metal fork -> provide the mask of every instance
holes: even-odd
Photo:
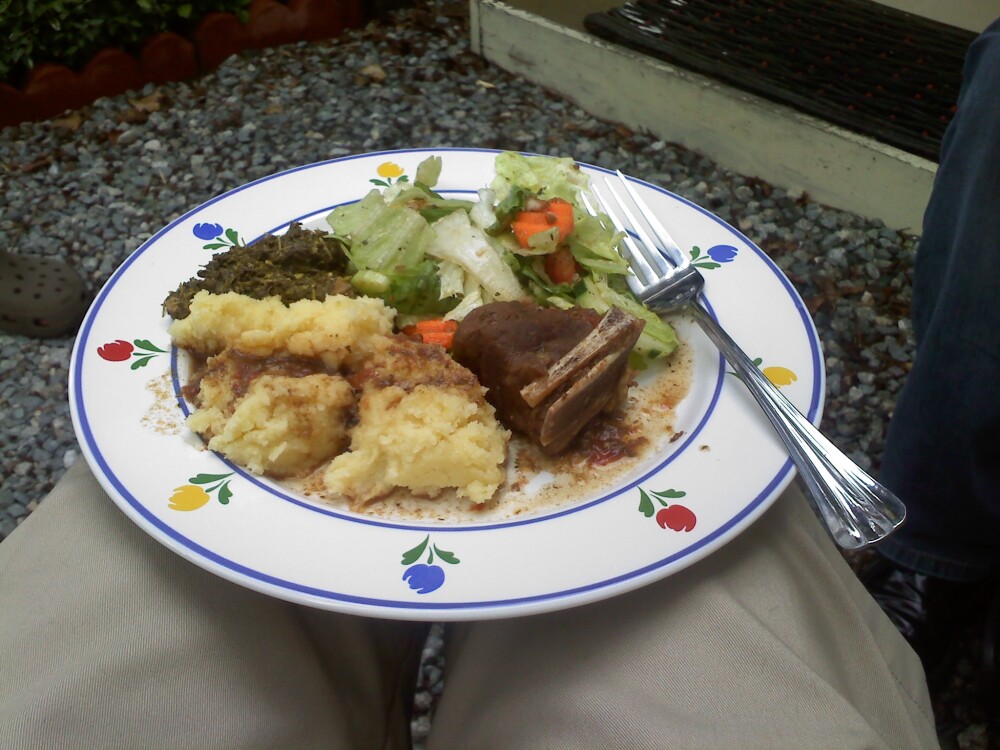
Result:
[[[604,177],[605,187],[626,219],[626,224],[602,193],[595,189],[594,195],[617,230],[625,233],[625,255],[635,275],[627,276],[629,286],[637,297],[659,315],[686,306],[702,329],[719,349],[768,417],[792,458],[813,498],[815,506],[835,541],[844,549],[858,549],[882,539],[903,522],[906,508],[895,495],[865,472],[813,426],[769,380],[699,302],[705,279],[672,239],[623,174],[618,170],[618,182],[629,194],[632,204],[645,220],[640,222],[627,201],[623,200],[611,178]],[[629,226],[641,242],[636,242],[628,232]],[[596,212],[584,197],[588,211]],[[657,237],[655,242],[647,228]]]

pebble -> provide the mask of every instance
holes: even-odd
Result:
[[[809,306],[823,345],[829,386],[822,427],[834,442],[873,472],[879,467],[884,433],[904,372],[900,366],[913,361],[913,329],[906,318],[917,239],[865,218],[810,202],[802,189],[781,190],[734,173],[676,145],[602,121],[536,85],[493,66],[470,52],[465,25],[433,10],[444,2],[416,3],[433,9],[402,11],[399,23],[373,24],[332,41],[241,53],[199,80],[143,87],[142,97],[157,97],[159,109],[144,118],[124,96],[102,99],[81,111],[82,125],[74,131],[45,121],[0,130],[0,242],[20,254],[66,259],[84,273],[92,289],[99,289],[134,249],[176,216],[228,189],[290,167],[359,152],[425,145],[494,147],[566,155],[651,180],[729,221],[776,260]],[[80,454],[72,431],[66,388],[72,337],[45,341],[0,334],[0,539],[11,533]],[[443,688],[442,630],[436,625],[426,644],[414,730],[418,745],[429,727],[428,711]],[[355,72],[376,62],[387,76],[377,85]]]

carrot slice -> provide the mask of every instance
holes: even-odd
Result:
[[[561,199],[555,198],[548,201],[543,209],[538,210],[518,212],[511,223],[512,229],[521,247],[529,247],[530,238],[539,233],[556,227],[558,232],[557,242],[562,242],[573,230],[574,222],[572,205]]]

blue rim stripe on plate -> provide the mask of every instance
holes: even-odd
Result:
[[[348,156],[301,166],[261,178],[222,194],[187,212],[157,232],[126,259],[98,294],[88,313],[74,346],[71,395],[77,408],[78,424],[85,443],[106,478],[126,502],[149,523],[174,542],[218,566],[244,577],[276,588],[329,600],[398,610],[431,611],[479,610],[558,600],[605,588],[639,578],[685,558],[696,559],[693,555],[712,543],[744,520],[789,480],[794,465],[787,459],[770,482],[732,518],[696,543],[634,571],[582,586],[543,594],[499,600],[452,602],[425,602],[361,597],[307,586],[275,577],[223,557],[180,534],[154,516],[115,476],[97,445],[88,421],[82,395],[82,361],[96,316],[111,290],[131,264],[174,227],[219,201],[257,185],[297,172],[352,160],[390,155],[429,153],[500,153],[496,149],[456,148],[449,147],[383,151]],[[822,368],[816,329],[797,292],[775,263],[744,235],[712,213],[661,187],[633,178],[637,182],[697,210],[740,239],[745,246],[762,259],[786,289],[800,315],[811,351],[814,381],[807,418],[814,422],[819,420],[825,376]],[[707,422],[718,401],[724,376],[724,361],[720,356],[719,377],[706,415],[684,445],[668,459],[625,488],[621,488],[611,495],[572,509],[524,521],[478,526],[449,527],[394,524],[341,515],[332,510],[329,514],[346,520],[412,530],[433,530],[440,533],[470,532],[538,522],[584,509],[635,487],[682,453]],[[244,477],[274,494],[274,489],[258,482],[235,466]],[[171,373],[176,386],[176,354],[171,353]],[[612,175],[610,170],[578,161],[582,166]],[[284,498],[313,510],[320,510],[290,496]],[[305,214],[303,218],[321,213],[321,209]]]

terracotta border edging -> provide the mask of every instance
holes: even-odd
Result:
[[[80,108],[100,98],[139,89],[146,84],[185,80],[215,69],[227,58],[246,49],[259,49],[302,41],[315,41],[336,37],[345,29],[361,26],[364,21],[362,0],[289,0],[288,5],[272,0],[252,0],[248,20],[244,25],[231,13],[210,12],[200,21],[190,40],[171,32],[158,33],[144,44],[138,58],[122,50],[109,48],[100,51],[78,72],[60,64],[44,63],[31,70],[22,90],[0,82],[0,128],[25,122],[47,119],[68,110]]]

